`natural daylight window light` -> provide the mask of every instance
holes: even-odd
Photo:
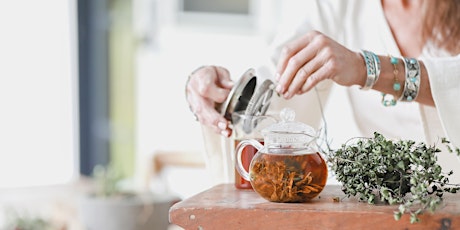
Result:
[[[77,162],[76,139],[75,95],[76,89],[73,59],[74,27],[74,0],[49,0],[45,1],[25,0],[18,1],[0,1],[0,26],[2,35],[0,41],[0,150],[0,188],[5,188],[59,184],[71,181],[75,175]]]

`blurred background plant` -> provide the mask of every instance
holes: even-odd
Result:
[[[114,167],[110,165],[106,166],[100,165],[96,165],[93,170],[93,176],[95,185],[94,196],[106,198],[115,196],[119,195],[123,193],[122,189],[120,186],[120,182],[122,178],[121,173],[117,171]]]
[[[12,209],[8,209],[6,212],[6,221],[7,219],[6,225],[1,229],[6,230],[67,230],[66,226],[56,226],[48,220],[44,218],[37,215],[33,215],[25,211],[20,212],[16,210]]]

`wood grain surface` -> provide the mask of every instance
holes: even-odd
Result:
[[[346,198],[339,186],[334,185],[326,187],[319,196],[307,203],[276,203],[267,201],[251,190],[236,189],[233,184],[221,184],[187,199],[177,203],[171,207],[169,214],[170,222],[186,229],[304,229],[444,229],[460,229],[460,194],[445,194],[443,206],[434,213],[426,213],[420,216],[421,222],[413,224],[410,223],[408,214],[403,216],[399,221],[394,220],[393,215],[398,206],[381,204],[374,205],[359,201],[353,198]],[[339,202],[333,198],[340,198]]]

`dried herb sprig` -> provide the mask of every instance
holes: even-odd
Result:
[[[411,223],[420,222],[418,215],[427,210],[433,212],[441,205],[442,197],[445,192],[455,193],[460,189],[460,185],[449,184],[448,176],[454,172],[443,172],[441,167],[437,162],[436,153],[441,151],[434,146],[428,146],[424,143],[417,143],[411,140],[390,140],[375,131],[373,138],[356,138],[342,145],[340,149],[328,151],[328,163],[336,177],[342,184],[342,189],[346,196],[356,196],[361,200],[373,204],[379,200],[389,204],[400,204],[398,209],[394,214],[395,219],[399,220],[403,214],[409,213]],[[460,156],[460,149],[449,146],[449,142],[443,138],[442,143],[446,144],[450,152],[455,152]]]

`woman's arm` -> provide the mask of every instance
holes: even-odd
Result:
[[[330,79],[342,86],[350,86],[357,85],[364,88],[367,77],[367,69],[364,58],[359,52],[352,51],[325,35],[317,31],[311,31],[305,35],[287,44],[281,52],[277,67],[279,84],[276,90],[287,99],[291,98],[296,94],[302,94],[308,92],[316,85],[323,80]],[[395,59],[399,61],[394,65],[390,62],[390,57],[384,56],[378,56],[381,65],[379,77],[372,88],[386,94],[392,94],[396,99],[400,98],[405,88],[406,75],[405,64],[402,59]],[[414,101],[427,105],[434,106],[429,79],[424,63],[420,61],[419,72],[420,80],[417,96]],[[395,81],[400,82],[400,89],[395,91],[393,87]]]
[[[404,83],[406,79],[405,64],[401,58],[396,59],[398,64],[393,65],[390,60],[392,58],[388,56],[384,56],[378,55],[381,65],[381,71],[378,80],[373,87],[373,89],[381,92],[387,94],[391,94],[396,99],[400,98],[404,89]],[[419,61],[420,67],[420,86],[417,97],[416,96],[415,101],[425,105],[435,106],[432,95],[429,77],[424,64],[423,61]],[[400,84],[400,90],[396,91],[393,87],[396,82]],[[367,72],[364,72],[364,79],[366,78],[365,73]],[[364,71],[366,70],[364,65]]]

